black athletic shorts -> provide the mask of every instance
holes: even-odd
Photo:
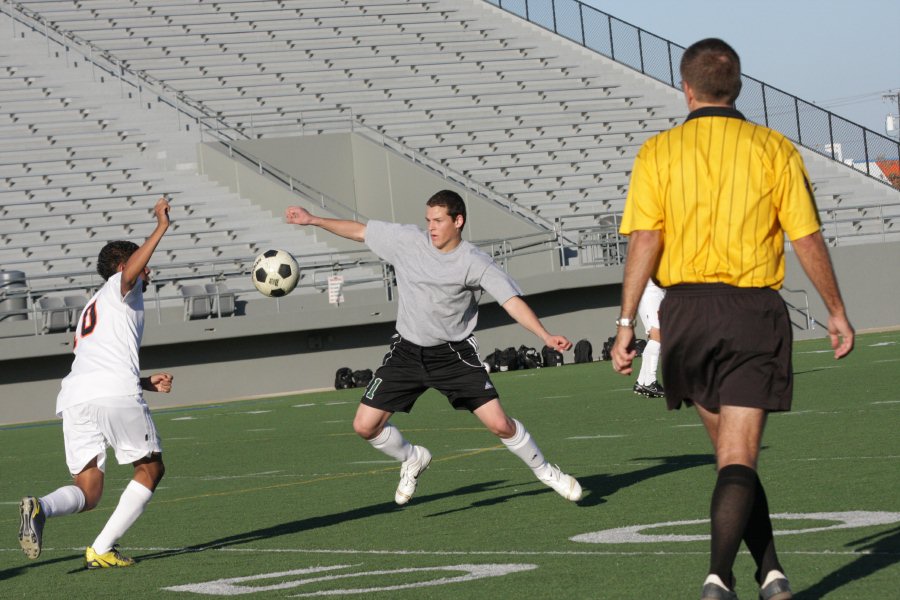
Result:
[[[361,402],[374,408],[391,412],[410,412],[417,399],[429,388],[433,388],[446,396],[455,409],[473,411],[491,400],[499,397],[477,352],[477,342],[474,335],[460,342],[450,342],[436,346],[422,347],[403,339],[399,334],[395,334],[388,352],[362,397]]]
[[[716,413],[721,405],[761,408],[767,411],[790,411],[792,396],[792,328],[785,304],[778,291],[768,288],[740,288],[723,284],[686,284],[668,287],[660,308],[662,370],[668,409],[678,409],[683,404],[696,403]]]

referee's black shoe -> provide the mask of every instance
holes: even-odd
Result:
[[[649,384],[645,385],[635,382],[633,389],[634,393],[640,395],[650,398],[660,398],[665,397],[665,389],[656,381],[654,381]]]

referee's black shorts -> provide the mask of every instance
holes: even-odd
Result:
[[[672,410],[694,403],[715,412],[723,405],[759,408],[769,411],[790,411],[792,396],[792,328],[785,304],[778,291],[768,288],[740,288],[723,284],[685,284],[668,287],[660,309],[662,371],[668,408]]]
[[[446,396],[455,409],[473,411],[491,400],[499,397],[477,352],[477,342],[474,335],[460,342],[450,342],[436,346],[424,347],[411,343],[395,333],[389,350],[361,399],[363,404],[389,412],[410,412],[417,399],[429,388],[433,388]]]

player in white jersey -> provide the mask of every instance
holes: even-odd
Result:
[[[80,317],[75,336],[75,358],[69,375],[63,380],[56,407],[57,416],[62,416],[66,458],[74,482],[39,498],[27,495],[20,503],[20,545],[28,558],[37,559],[41,552],[45,519],[91,510],[99,503],[103,490],[107,447],[112,447],[120,464],[132,463],[135,475],[123,492],[116,508],[97,538],[85,551],[85,566],[89,569],[132,566],[135,560],[120,554],[116,543],[143,512],[164,474],[160,440],[146,404],[142,397],[142,390],[169,393],[172,385],[172,374],[160,373],[140,378],[138,356],[143,330],[143,294],[150,279],[147,264],[169,225],[169,203],[162,197],[153,208],[158,224],[142,246],[124,240],[105,244],[98,257],[97,270],[106,282],[87,304]]]
[[[410,412],[418,397],[431,387],[445,395],[455,409],[470,411],[534,472],[539,480],[570,501],[579,501],[583,492],[577,480],[548,462],[522,423],[507,415],[477,352],[475,335],[480,294],[486,290],[516,321],[555,350],[568,350],[572,344],[566,337],[550,334],[522,298],[519,287],[491,258],[461,237],[466,220],[466,207],[459,194],[446,190],[434,194],[426,203],[427,233],[415,226],[371,220],[366,223],[317,217],[298,207],[289,207],[285,213],[289,223],[317,226],[342,237],[366,243],[374,253],[394,266],[399,294],[396,332],[383,362],[365,392],[353,421],[354,430],[376,449],[402,463],[400,482],[394,496],[397,504],[409,503],[416,489],[418,476],[428,468],[432,457],[427,448],[410,444],[389,420],[395,412]]]
[[[652,398],[665,397],[665,391],[658,381],[657,374],[660,358],[661,341],[660,332],[659,309],[665,294],[665,290],[656,285],[651,277],[646,285],[638,306],[638,311],[649,339],[642,353],[641,368],[636,382],[633,388],[634,393]]]

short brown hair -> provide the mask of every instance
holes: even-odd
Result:
[[[463,227],[465,226],[466,216],[466,206],[461,196],[457,193],[451,190],[441,190],[433,195],[425,204],[430,207],[439,206],[446,208],[448,215],[455,221],[456,217],[461,215],[463,218]]]
[[[721,39],[707,38],[691,45],[683,54],[680,65],[681,78],[694,90],[697,100],[704,102],[734,104],[741,90],[742,85],[740,59],[734,49]]]
[[[101,250],[98,256],[97,263],[97,270],[103,279],[107,280],[118,271],[118,267],[127,262],[133,253],[140,248],[135,243],[128,241],[113,241],[105,245]]]

